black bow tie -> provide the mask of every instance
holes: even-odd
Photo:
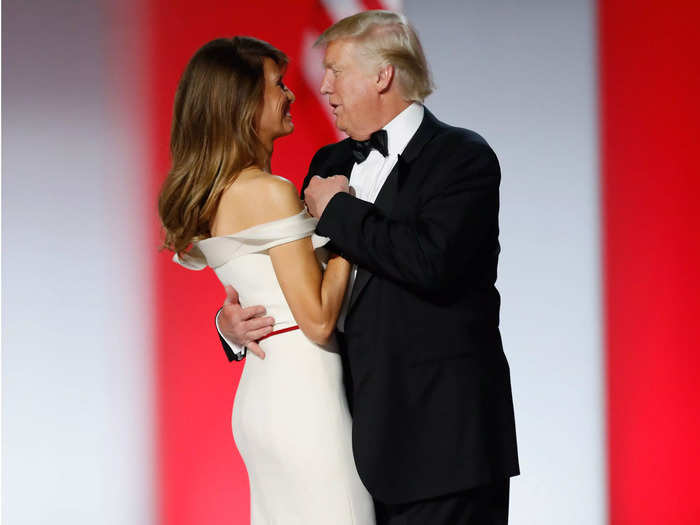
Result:
[[[367,157],[373,148],[381,153],[384,157],[388,156],[388,139],[386,130],[382,129],[372,133],[369,139],[364,141],[357,141],[353,140],[353,148],[352,153],[358,164],[363,162]]]

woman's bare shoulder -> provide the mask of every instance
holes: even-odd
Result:
[[[272,215],[282,215],[269,220],[283,217],[301,211],[303,206],[296,188],[292,182],[283,177],[262,171],[258,171],[247,175],[240,186],[240,197],[249,203],[253,203],[256,209],[267,216]],[[235,183],[230,187],[232,188],[237,184]]]
[[[263,223],[287,217],[301,212],[304,208],[294,184],[282,177],[259,170],[247,170],[223,193],[217,213],[216,221],[220,226],[216,230],[234,230],[226,233],[231,233]]]

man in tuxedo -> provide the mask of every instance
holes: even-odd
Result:
[[[378,524],[507,524],[510,477],[519,474],[509,370],[499,334],[500,298],[495,286],[499,250],[498,227],[500,169],[494,152],[479,134],[439,122],[421,103],[432,89],[428,67],[417,35],[401,14],[371,10],[342,20],[323,33],[317,44],[325,46],[325,73],[320,91],[327,96],[338,125],[350,138],[320,149],[313,158],[301,192],[310,213],[318,219],[317,234],[331,238],[332,248],[355,264],[337,326],[345,361],[346,386],[353,415],[353,452],[360,477],[375,500]],[[268,332],[269,319],[258,316],[259,308],[240,309],[232,290],[217,323],[230,360],[235,358],[225,338],[263,355],[253,340]]]

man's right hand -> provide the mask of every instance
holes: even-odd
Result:
[[[225,287],[227,296],[220,314],[218,325],[221,332],[228,339],[241,346],[245,346],[250,351],[261,359],[265,359],[265,354],[256,341],[273,331],[274,319],[270,317],[263,317],[267,310],[262,306],[253,306],[246,308],[241,308],[237,291],[230,284]]]

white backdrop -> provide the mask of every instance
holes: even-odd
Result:
[[[420,33],[438,88],[426,103],[442,120],[478,131],[489,141],[500,159],[502,172],[500,224],[502,249],[497,286],[502,296],[501,326],[506,354],[510,362],[522,475],[511,483],[511,524],[516,525],[592,525],[606,522],[605,495],[604,419],[601,335],[597,139],[595,15],[593,2],[539,0],[526,2],[482,0],[442,2],[406,1],[404,11]]]
[[[151,350],[149,330],[151,252],[143,237],[146,205],[142,203],[147,166],[143,165],[144,137],[139,119],[145,103],[132,82],[143,46],[136,17],[107,2],[68,2],[8,0],[3,2],[3,156],[2,173],[3,399],[2,482],[3,523],[9,525],[136,525],[153,523]]]

